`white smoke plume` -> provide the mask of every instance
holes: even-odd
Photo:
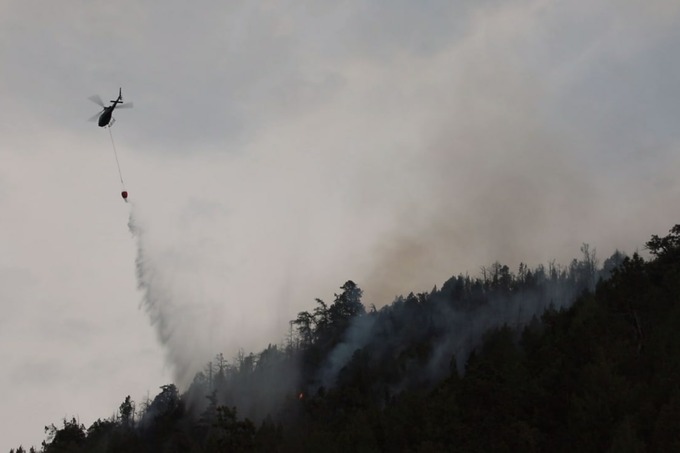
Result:
[[[582,6],[556,5],[540,1],[516,1],[508,3],[438,4],[426,10],[403,3],[385,12],[391,20],[373,21],[353,2],[332,8],[320,7],[314,13],[273,5],[245,10],[233,37],[254,60],[238,66],[242,80],[227,71],[223,77],[236,88],[219,85],[217,92],[239,91],[238,99],[222,105],[245,126],[236,139],[226,138],[195,151],[176,150],[171,164],[167,153],[158,152],[156,162],[139,166],[138,180],[155,173],[155,185],[167,187],[183,181],[184,194],[166,196],[177,204],[174,217],[135,216],[142,229],[143,278],[154,279],[146,291],[147,306],[160,331],[175,361],[195,365],[221,351],[229,358],[239,349],[258,350],[284,336],[290,319],[349,278],[361,282],[367,305],[385,306],[397,295],[427,290],[456,271],[476,273],[479,267],[496,260],[506,263],[566,262],[582,242],[594,243],[605,254],[642,245],[635,242],[672,224],[670,207],[678,196],[676,130],[655,128],[678,110],[663,91],[649,89],[648,76],[657,73],[664,90],[678,90],[668,73],[643,64],[650,58],[664,62],[669,44],[677,41],[677,8],[664,9],[661,1],[646,9],[632,4],[620,9],[598,1],[587,24],[582,24]],[[220,128],[200,129],[200,137],[224,135]],[[243,53],[226,53],[224,57],[240,63]],[[278,59],[261,57],[267,50],[277,53]],[[215,115],[233,128],[232,117]],[[210,95],[199,99],[207,105],[216,102]],[[625,101],[633,93],[645,102]],[[271,28],[257,27],[260,19]]]

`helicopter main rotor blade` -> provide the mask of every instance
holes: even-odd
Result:
[[[87,121],[94,122],[92,121],[97,121],[99,117],[100,117],[103,112],[99,112],[97,113],[87,120]]]
[[[90,100],[103,108],[105,107],[105,106],[100,96],[98,95],[93,95],[87,98]]]
[[[126,103],[118,104],[116,108],[131,108],[133,107],[133,103],[131,102]]]

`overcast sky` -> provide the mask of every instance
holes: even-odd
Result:
[[[256,351],[284,338],[289,320],[319,297],[328,300],[350,278],[365,289],[365,303],[383,306],[399,293],[428,290],[457,273],[476,273],[496,259],[516,269],[519,263],[569,263],[584,242],[596,248],[601,261],[618,248],[633,253],[653,234],[665,234],[678,220],[680,153],[680,3],[674,0],[474,1],[152,1],[3,0],[0,4],[0,351],[0,450],[41,443],[44,426],[75,415],[88,427],[96,418],[111,416],[128,394],[138,401],[171,380],[186,386],[197,369],[219,351],[232,358],[239,348]],[[109,132],[86,120],[99,109],[86,98],[94,93],[113,100],[119,87],[135,108],[118,112],[112,130],[131,203],[123,203]],[[134,260],[142,253],[146,293],[139,290]],[[138,229],[136,237],[127,229],[130,216]]]

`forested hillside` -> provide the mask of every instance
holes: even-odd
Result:
[[[86,429],[74,418],[46,428],[43,452],[242,452],[356,451],[375,452],[604,451],[680,451],[680,224],[664,237],[653,236],[646,244],[652,258],[647,262],[635,253],[631,258],[617,252],[600,265],[588,246],[582,248],[582,258],[564,267],[553,265],[531,269],[522,264],[516,273],[498,263],[482,270],[480,277],[456,276],[429,292],[400,297],[381,309],[363,306],[361,288],[347,280],[331,304],[321,300],[291,321],[289,338],[258,353],[241,353],[230,361],[220,354],[196,376],[192,385],[183,394],[172,384],[164,386],[153,400],[137,403],[125,397],[116,416],[99,420]]]

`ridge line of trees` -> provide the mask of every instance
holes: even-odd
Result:
[[[165,385],[154,399],[138,406],[127,396],[114,417],[98,420],[87,429],[74,418],[63,420],[63,427],[49,426],[40,452],[62,452],[375,451],[574,451],[680,451],[680,265],[680,224],[663,237],[654,236],[645,244],[653,259],[615,253],[600,266],[592,249],[582,246],[582,258],[563,268],[552,263],[532,269],[521,263],[516,274],[498,262],[482,269],[480,277],[456,276],[429,292],[400,296],[384,308],[365,310],[361,289],[351,280],[345,283],[330,305],[318,298],[312,311],[302,311],[291,323],[291,332],[283,345],[270,345],[258,354],[240,352],[231,363],[218,353],[182,395],[173,384]],[[10,453],[25,452],[21,446]]]

